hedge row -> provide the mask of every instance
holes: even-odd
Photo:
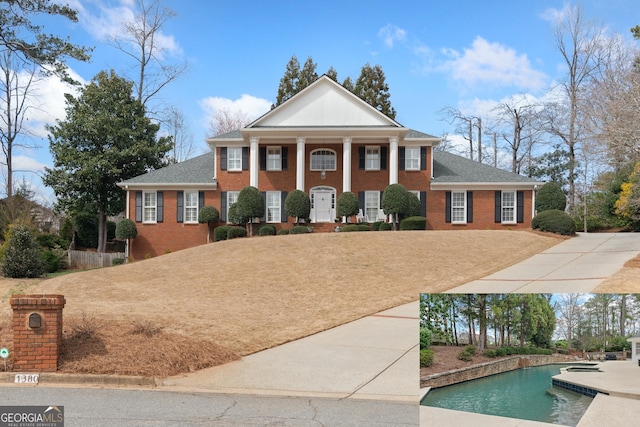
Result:
[[[246,229],[244,227],[236,226],[220,226],[214,229],[214,242],[219,241],[232,239],[242,237],[246,237],[247,233]]]

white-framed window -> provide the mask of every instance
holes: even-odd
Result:
[[[198,223],[199,191],[190,192],[184,191],[184,223]]]
[[[516,191],[502,191],[501,197],[502,215],[502,223],[516,223]]]
[[[318,171],[327,170],[332,171],[336,170],[336,152],[332,150],[324,149],[319,149],[311,152],[310,171]]]
[[[227,197],[226,214],[227,222],[229,222],[229,209],[233,203],[237,202],[240,191],[228,191],[227,193]]]
[[[143,192],[143,223],[157,223],[157,194],[154,190],[153,192]]]
[[[267,147],[266,152],[267,158],[266,167],[268,171],[280,171],[282,168],[282,151],[281,147]]]
[[[420,147],[405,147],[405,170],[420,170],[420,158],[421,156]]]
[[[451,193],[451,215],[452,223],[465,224],[467,215],[466,208],[467,210],[466,201],[466,191],[457,191]]]
[[[281,222],[281,192],[277,191],[266,191],[266,211],[267,209],[266,219],[267,223],[272,223]]]
[[[227,150],[227,171],[242,171],[242,147],[229,147]]]
[[[365,191],[365,214],[367,222],[376,222],[380,208],[380,191]]]
[[[380,146],[367,146],[365,149],[365,170],[380,170]]]

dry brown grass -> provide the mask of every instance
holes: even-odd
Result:
[[[77,362],[91,360],[90,366],[113,365],[109,360],[123,354],[125,350],[112,351],[128,336],[134,322],[147,322],[161,329],[161,333],[147,338],[149,346],[183,337],[200,345],[211,342],[230,354],[245,355],[330,328],[397,305],[417,300],[419,293],[437,293],[500,270],[558,243],[558,238],[533,232],[506,231],[460,231],[333,233],[260,237],[227,241],[198,247],[131,264],[62,276],[22,287],[21,292],[61,293],[66,296],[65,319],[80,318],[86,313],[110,326],[102,328],[100,338],[107,352],[102,351],[102,362],[92,362],[101,355],[97,351],[79,358]],[[145,372],[146,366],[156,362],[145,348],[133,348],[130,358],[139,362],[141,369],[128,369],[126,373]],[[8,304],[4,303],[0,311],[10,311]],[[115,332],[111,338],[107,337],[106,330]],[[71,365],[66,362],[61,369],[68,369]],[[4,284],[7,290],[16,284]],[[142,334],[134,336],[140,343]],[[0,343],[8,338],[0,336]]]
[[[639,255],[626,262],[623,268],[601,283],[594,291],[596,293],[636,293],[640,282],[640,255]]]

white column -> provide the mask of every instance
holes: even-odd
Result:
[[[250,140],[249,170],[250,170],[250,186],[258,188],[258,181],[259,163],[258,154],[259,156],[258,143],[259,139],[256,137],[251,137]]]
[[[351,192],[351,153],[352,137],[343,137],[343,192]]]
[[[298,137],[297,140],[296,165],[296,189],[303,191],[305,191],[305,137]]]
[[[398,183],[398,137],[394,136],[389,138],[390,145],[389,162],[390,162],[389,167],[389,184],[394,184]]]

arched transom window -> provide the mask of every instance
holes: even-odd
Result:
[[[311,152],[311,158],[310,169],[313,171],[332,170],[336,170],[336,152],[332,150],[324,149],[318,149]]]

